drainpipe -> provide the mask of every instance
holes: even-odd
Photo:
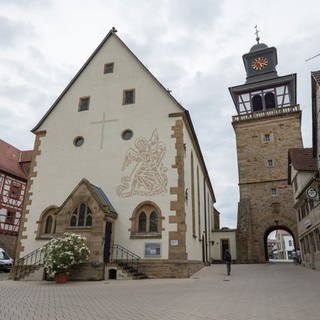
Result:
[[[204,193],[204,218],[205,228],[204,232],[205,250],[205,261],[208,262],[208,256],[207,239],[207,213],[206,194],[206,190],[205,177],[203,177]]]

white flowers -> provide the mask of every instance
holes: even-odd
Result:
[[[87,260],[89,256],[90,252],[89,248],[85,245],[86,238],[74,233],[64,233],[62,238],[51,239],[43,248],[44,256],[44,264],[48,271],[51,276],[54,276],[58,273],[70,271],[71,268],[76,265]]]

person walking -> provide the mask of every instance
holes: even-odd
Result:
[[[226,260],[227,274],[230,275],[231,271],[231,264],[232,258],[230,253],[229,250],[226,250],[224,256],[225,262]]]

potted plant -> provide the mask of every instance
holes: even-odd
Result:
[[[62,237],[58,238],[51,239],[43,248],[44,256],[44,265],[46,268],[48,273],[50,277],[55,277],[57,283],[63,283],[67,281],[67,276],[73,267],[87,260],[89,256],[90,252],[89,248],[85,245],[86,238],[74,233],[64,233]]]

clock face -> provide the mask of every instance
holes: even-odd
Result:
[[[309,198],[313,199],[317,197],[317,190],[315,188],[311,187],[310,186],[307,190],[307,194]]]
[[[255,70],[261,70],[265,68],[266,66],[267,68],[268,62],[267,58],[263,57],[257,57],[259,58],[255,58],[251,64],[251,67]]]

